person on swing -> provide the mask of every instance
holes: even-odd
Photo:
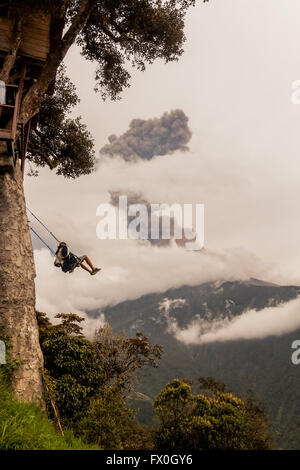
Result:
[[[102,268],[95,268],[87,255],[84,255],[79,257],[73,254],[68,248],[67,244],[64,242],[60,242],[57,249],[55,254],[56,256],[54,263],[55,267],[61,267],[62,271],[66,273],[72,273],[76,267],[80,267],[90,273],[90,275],[94,275],[98,273]],[[87,264],[82,264],[85,262]]]

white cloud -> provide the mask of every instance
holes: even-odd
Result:
[[[261,339],[270,336],[278,336],[292,332],[300,327],[300,299],[298,298],[279,306],[267,308],[259,311],[254,310],[250,310],[237,317],[232,319],[226,318],[209,321],[202,319],[198,316],[185,328],[180,329],[174,319],[168,320],[172,325],[171,331],[178,340],[186,344],[201,344],[239,340]]]
[[[200,5],[188,15],[185,53],[178,63],[166,65],[158,61],[143,74],[133,72],[132,88],[125,91],[121,102],[103,102],[92,92],[94,64],[83,63],[77,49],[73,48],[67,58],[68,68],[80,92],[81,102],[78,110],[88,124],[96,140],[96,151],[105,144],[109,134],[123,134],[132,118],[151,118],[176,108],[182,108],[189,118],[193,134],[191,152],[158,158],[150,162],[127,164],[119,159],[100,160],[95,174],[68,181],[43,168],[39,178],[25,179],[27,203],[59,237],[70,243],[72,249],[79,254],[87,253],[104,270],[93,278],[81,270],[66,275],[52,267],[50,256],[42,250],[36,250],[38,308],[48,312],[69,311],[79,312],[136,297],[150,292],[222,278],[244,279],[251,276],[284,284],[300,282],[299,169],[299,129],[300,107],[290,105],[291,82],[300,77],[298,46],[300,39],[298,19],[299,2],[294,0],[285,5],[281,0],[242,2],[231,1]],[[131,241],[99,241],[96,237],[96,207],[103,202],[109,202],[109,191],[140,192],[149,202],[184,203],[205,203],[205,240],[207,255],[188,253],[175,247],[159,249]]]
[[[96,276],[92,277],[79,268],[72,274],[64,274],[52,265],[52,258],[43,250],[34,250],[38,275],[36,279],[38,308],[49,312],[66,311],[82,311],[99,308],[154,292],[160,292],[186,284],[194,285],[219,279],[245,279],[253,277],[271,281],[287,283],[297,279],[298,271],[288,270],[286,254],[280,252],[273,241],[278,225],[268,198],[264,200],[262,186],[257,182],[257,195],[261,194],[261,205],[256,205],[247,182],[248,173],[244,173],[235,159],[216,165],[215,161],[190,153],[163,157],[147,162],[127,164],[119,159],[103,161],[95,173],[75,181],[65,181],[46,170],[42,170],[40,178],[26,188],[29,207],[36,212],[58,237],[67,242],[77,255],[87,254],[96,266],[100,266],[103,270]],[[99,240],[96,235],[96,227],[99,220],[96,216],[96,209],[101,202],[108,202],[111,189],[125,193],[129,190],[141,193],[151,202],[205,203],[205,253],[187,251],[174,245],[164,248],[153,247],[150,243],[131,240]],[[259,212],[261,219],[266,213],[265,233],[253,230],[253,208]],[[276,270],[279,262],[282,275]]]
[[[60,269],[53,267],[53,259],[47,249],[35,250],[35,258],[37,270],[36,288],[37,292],[37,309],[51,313],[60,312],[69,312],[80,313],[92,309],[97,309],[129,299],[133,299],[152,292],[163,292],[172,287],[179,287],[184,284],[195,285],[220,279],[249,279],[257,269],[257,258],[240,250],[219,255],[212,255],[199,252],[194,253],[188,252],[174,245],[167,248],[160,248],[154,247],[149,244],[139,244],[131,240],[125,241],[107,241],[101,243],[101,254],[97,259],[95,246],[91,256],[95,263],[103,265],[103,270],[95,276],[91,276],[78,267],[72,274],[64,274]]]

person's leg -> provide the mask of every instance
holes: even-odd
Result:
[[[95,269],[91,261],[87,255],[82,255],[84,256],[80,256],[80,261],[81,259],[80,265],[83,269],[87,271],[91,274]],[[88,266],[87,266],[83,264],[85,261]],[[90,266],[90,270],[89,268]]]
[[[93,270],[95,269],[91,261],[87,255],[84,255],[79,258],[83,261],[81,262],[86,262],[91,269]]]
[[[85,258],[84,260],[89,266],[93,271],[95,268],[92,263],[88,256],[86,255],[85,254]]]
[[[92,275],[94,275],[98,273],[101,269],[102,268],[95,268],[91,261],[87,255],[82,255],[84,256],[79,257],[80,263],[80,265],[83,269],[87,271]],[[87,266],[83,264],[85,261],[88,266]]]
[[[81,262],[80,267],[85,270],[91,274],[91,273],[94,271],[90,269],[82,263]]]

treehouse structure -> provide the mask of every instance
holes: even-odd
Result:
[[[58,27],[51,15],[43,15],[39,12],[27,15],[22,21],[18,37],[16,37],[16,19],[10,2],[0,0],[0,72],[0,109],[0,171],[11,171],[19,160],[23,173],[25,163],[27,146],[31,127],[37,124],[37,115],[24,125],[19,122],[19,116],[23,98],[30,87],[38,77],[47,59],[48,55],[55,47],[62,34],[62,27]],[[1,80],[8,58],[16,55],[7,80]],[[49,93],[54,92],[54,82],[50,88]]]

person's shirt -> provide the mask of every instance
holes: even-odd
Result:
[[[64,261],[67,257],[69,254],[69,250],[67,246],[68,245],[64,245],[60,247],[56,253],[56,257],[54,263],[56,267],[62,266]]]

